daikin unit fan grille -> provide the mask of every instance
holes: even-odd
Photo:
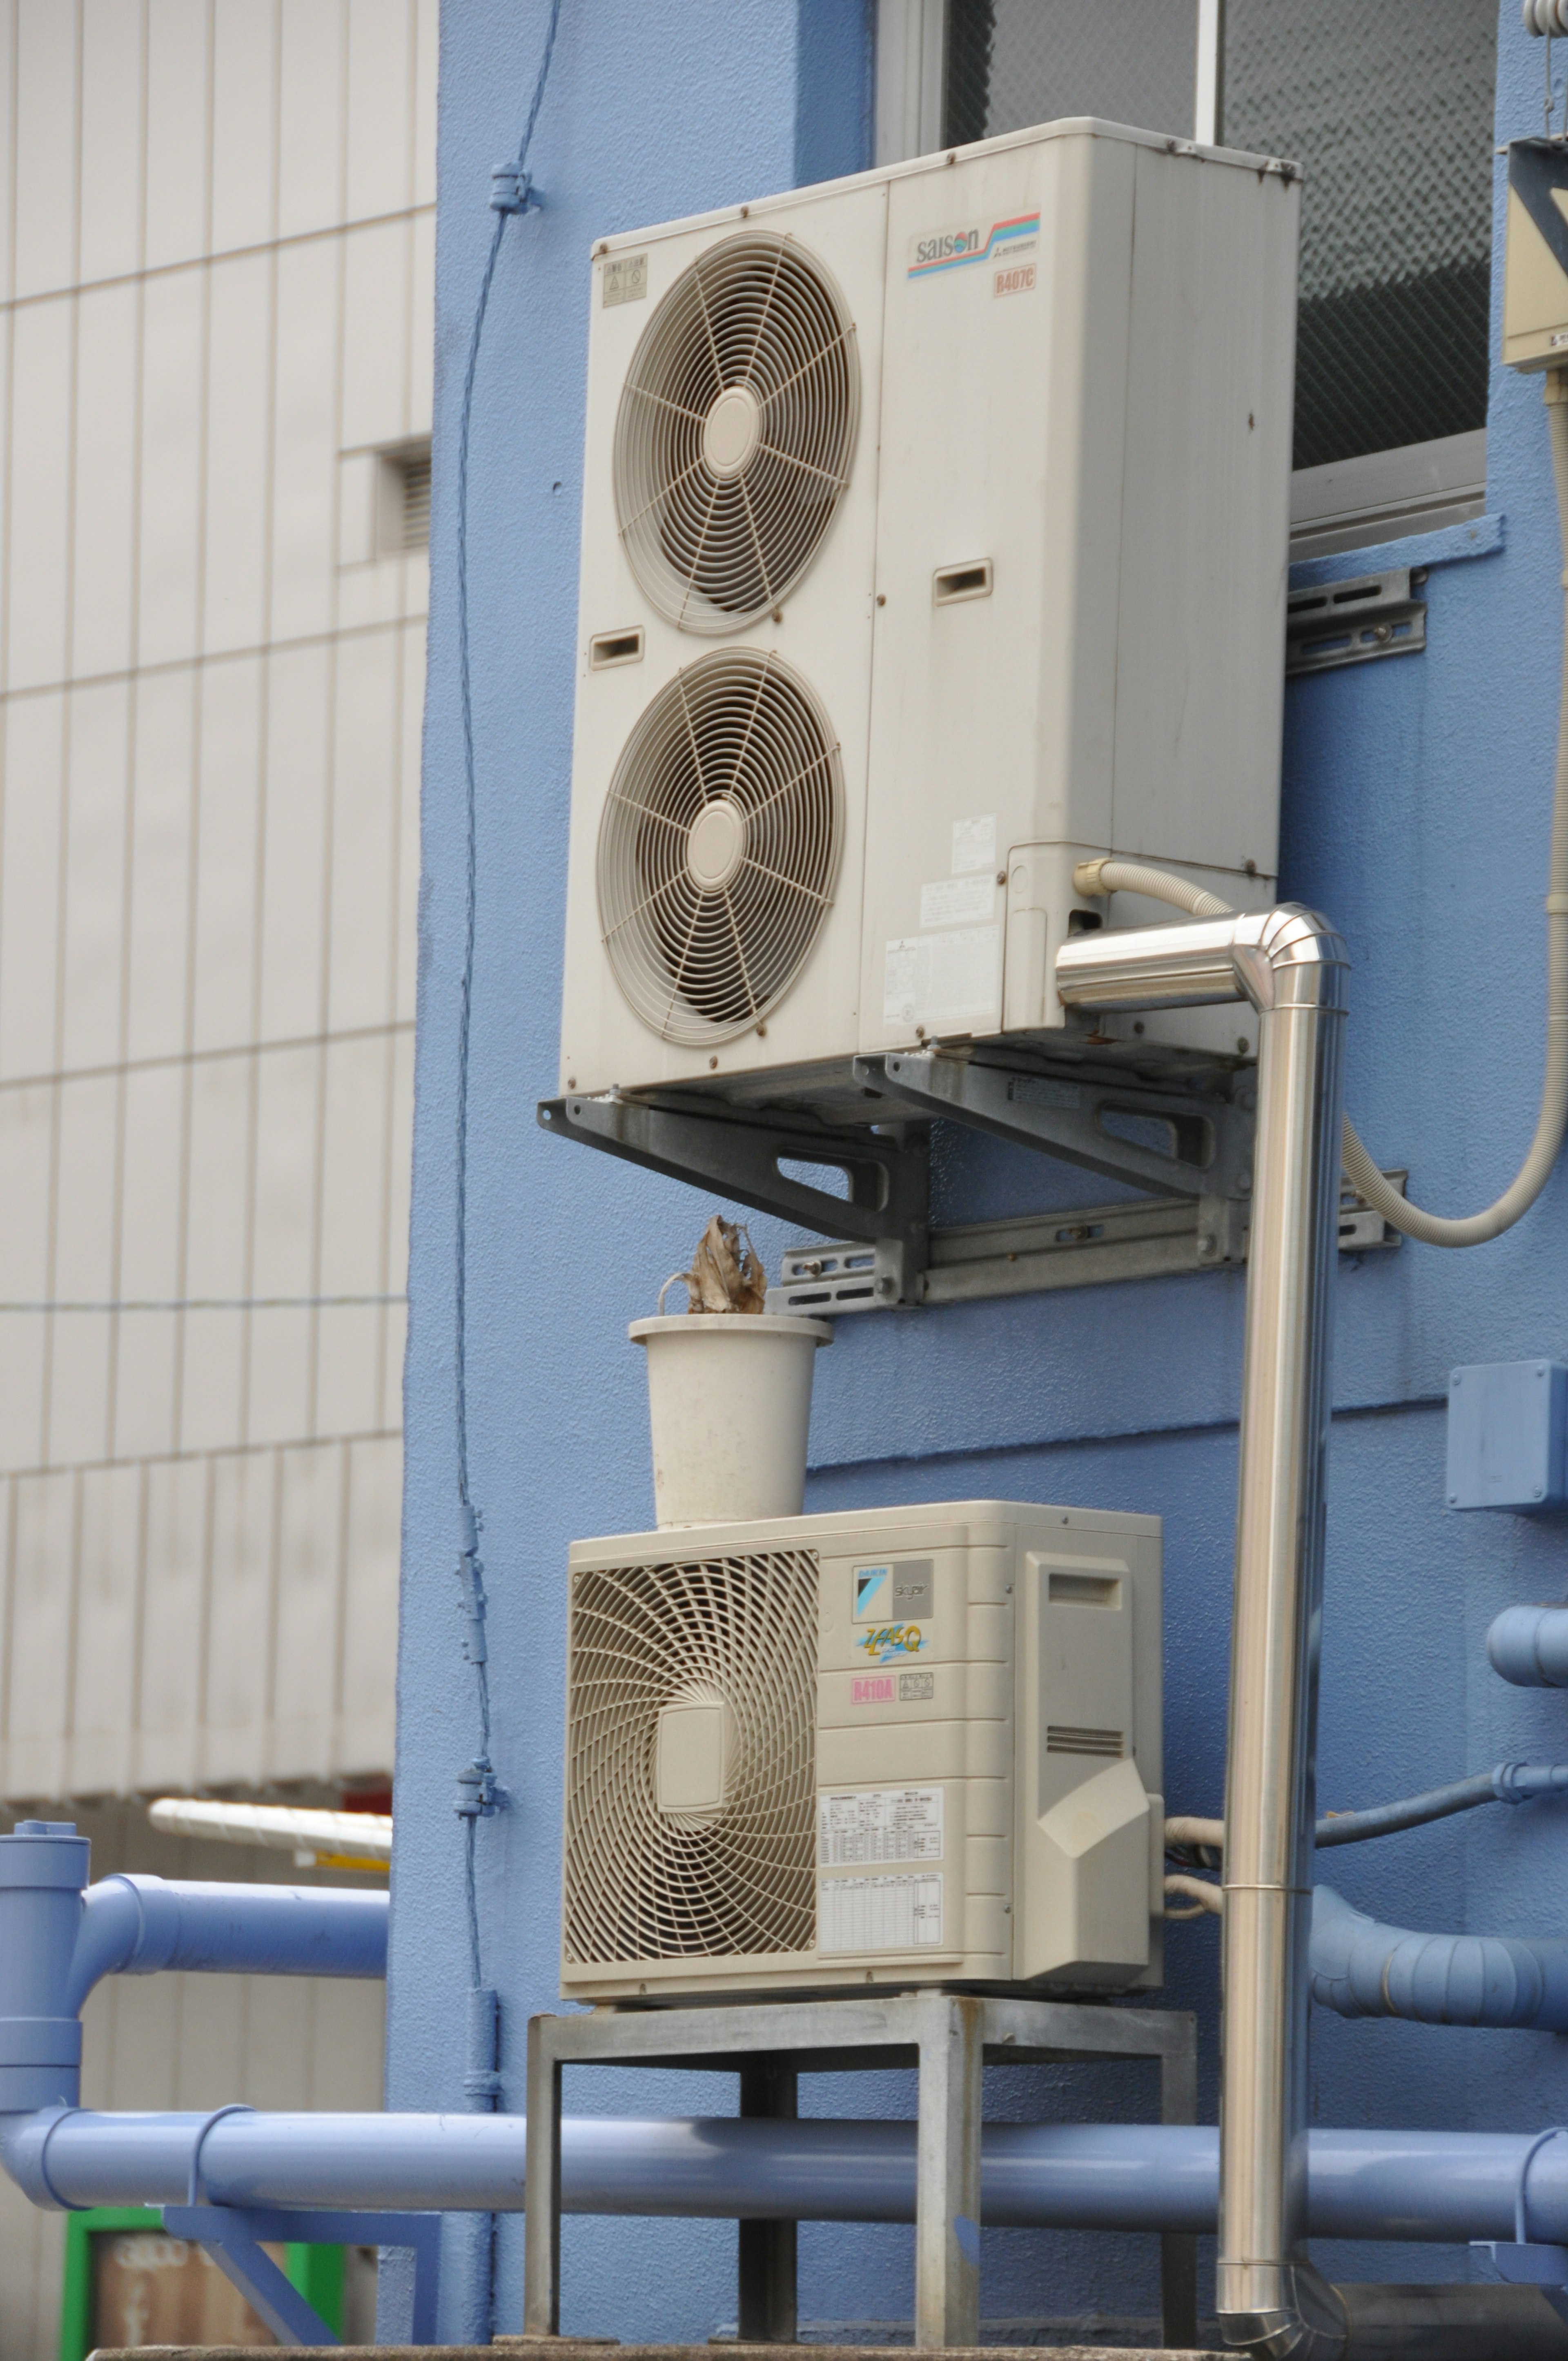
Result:
[[[564,1938],[566,1958],[575,1964],[806,1952],[815,1947],[814,1820],[817,1576],[815,1557],[802,1552],[583,1572],[573,1582],[570,1635]],[[661,1715],[669,1708],[718,1706],[727,1730],[721,1793],[701,1809],[661,1808],[657,1784]]]
[[[736,1036],[763,1018],[801,972],[829,908],[844,830],[844,792],[838,748],[822,708],[804,681],[774,655],[731,649],[704,658],[667,684],[639,720],[614,772],[602,817],[597,856],[600,929],[617,982],[639,1017],[672,1044],[702,1045]]]
[[[788,237],[744,235],[714,247],[682,275],[661,302],[641,339],[622,390],[615,433],[613,482],[620,531],[633,573],[658,611],[689,631],[718,633],[752,621],[778,605],[809,564],[827,532],[849,479],[859,405],[859,368],[853,325],[828,273]]]

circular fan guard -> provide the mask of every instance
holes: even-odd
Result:
[[[682,1565],[644,1565],[578,1575],[573,1587],[565,1836],[565,1949],[576,1964],[802,1952],[815,1947],[815,1763],[817,1568],[809,1555],[791,1553]],[[660,1812],[654,1787],[659,1711],[697,1696],[723,1698],[733,1714],[737,1752],[722,1809],[711,1817]]]
[[[764,1018],[801,972],[830,906],[844,833],[844,795],[839,750],[825,715],[807,685],[775,655],[730,649],[702,659],[666,685],[640,719],[616,766],[602,816],[597,855],[600,930],[616,980],[638,1017],[669,1042],[696,1047],[731,1038]]]
[[[724,632],[756,620],[778,605],[808,566],[830,524],[849,479],[858,416],[860,376],[853,325],[828,273],[788,237],[746,234],[718,244],[688,268],[661,301],[641,337],[622,390],[614,438],[613,484],[620,533],[634,574],[650,600],[669,620],[696,632]]]

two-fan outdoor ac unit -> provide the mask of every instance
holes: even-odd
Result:
[[[1103,912],[1072,890],[1074,862],[1107,851],[1171,863],[1243,906],[1274,896],[1299,188],[1280,165],[1076,120],[600,244],[593,266],[562,1086],[582,1093],[698,1080],[744,1089],[768,1071],[832,1082],[855,1054],[952,1038],[1065,1038],[1050,964],[1066,933]],[[1165,1042],[1235,1054],[1234,1015],[1199,1010],[1136,1021],[1140,1060]],[[1096,1038],[1133,1042],[1134,1019],[1103,1018]]]
[[[976,1500],[581,1542],[570,1552],[562,1990],[584,1999],[956,1982],[1106,1992],[1158,1983],[1163,1906],[1160,1525],[1149,1516]]]

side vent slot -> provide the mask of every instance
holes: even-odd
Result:
[[[1051,1724],[1047,1729],[1047,1753],[1069,1754],[1120,1760],[1124,1752],[1124,1734],[1118,1730],[1090,1729]]]
[[[1049,1598],[1052,1603],[1063,1602],[1117,1609],[1121,1603],[1121,1583],[1119,1578],[1066,1572],[1052,1571],[1049,1576]]]
[[[597,635],[590,641],[589,654],[590,668],[600,669],[641,661],[644,653],[644,635],[641,627]]]
[[[934,600],[939,605],[991,596],[992,588],[992,562],[989,559],[940,569],[934,576]]]

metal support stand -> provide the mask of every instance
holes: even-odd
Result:
[[[741,2220],[739,2228],[739,2295],[738,2334],[740,2344],[794,2344],[796,2339],[797,2225],[795,2221]],[[740,2114],[744,2119],[793,2120],[797,2116],[797,2070],[789,2059],[764,2055],[747,2059],[740,2069]]]
[[[1161,2066],[1163,2122],[1196,2119],[1195,2020],[1189,2013],[964,1995],[932,1990],[876,1997],[663,2009],[603,2009],[574,2016],[536,2015],[529,2025],[525,2191],[525,2334],[532,2338],[559,2334],[559,2244],[562,2068],[566,2064],[731,2070],[741,2077],[742,2112],[792,2117],[799,2072],[917,2068],[915,2345],[924,2350],[979,2345],[982,2074],[984,2065],[1055,2063],[1081,2059],[1157,2059]],[[795,2224],[766,2222],[740,2225],[740,2340],[792,2342],[795,2331]],[[1196,2345],[1196,2242],[1190,2235],[1162,2235],[1163,2334],[1168,2348]]]

